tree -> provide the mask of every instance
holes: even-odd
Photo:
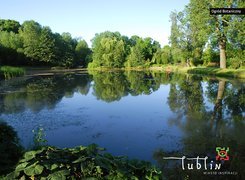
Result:
[[[7,19],[9,20],[0,19],[0,31],[4,31],[18,33],[19,28],[21,27],[19,22],[18,22],[14,20],[11,20]]]
[[[85,40],[82,40],[78,41],[78,42],[75,49],[75,53],[76,65],[81,65],[85,67],[88,65],[89,61],[89,56],[91,53],[91,51],[89,47],[88,46],[87,42]]]
[[[26,64],[26,59],[24,55],[23,54],[23,43],[21,37],[17,34],[11,31],[11,32],[4,31],[0,31],[0,61],[2,64],[11,65],[17,65]]]
[[[91,66],[96,67],[102,66],[111,67],[122,67],[125,60],[126,54],[125,46],[126,46],[124,41],[120,33],[116,32],[111,32],[107,31],[99,34],[96,34],[92,41],[92,49],[93,53],[92,58],[93,60],[91,64],[90,62],[90,68]]]
[[[39,54],[38,48],[41,34],[42,30],[42,28],[40,24],[34,21],[25,21],[22,25],[19,33],[23,41],[24,49],[24,54],[33,61],[38,61],[39,57],[40,57]]]
[[[170,16],[171,26],[171,34],[169,38],[171,46],[172,49],[177,48],[179,47],[180,37],[180,31],[178,23],[178,12],[176,11],[172,12],[171,12]]]
[[[155,52],[152,60],[153,63],[160,64],[168,64],[170,63],[172,58],[171,53],[171,47],[167,45],[165,46],[161,49],[158,49],[156,53]]]
[[[210,40],[215,40],[219,48],[220,54],[220,68],[226,68],[227,60],[227,51],[226,53],[227,45],[232,42],[232,36],[237,43],[233,43],[237,45],[242,43],[241,35],[244,23],[241,16],[233,15],[216,15],[210,16],[208,7],[213,8],[218,7],[222,8],[239,7],[244,7],[245,3],[242,1],[226,1],[218,0],[214,1],[214,0],[210,1],[206,0],[201,2],[198,0],[191,0],[188,6],[189,8],[188,13],[190,17],[190,23],[192,31],[192,37],[194,37],[194,43],[196,43],[196,47],[202,47]],[[237,24],[241,23],[241,25]],[[234,27],[236,24],[236,28]]]
[[[170,40],[171,48],[171,55],[173,63],[178,63],[183,62],[181,63],[185,63],[188,61],[186,60],[190,58],[191,44],[189,24],[188,26],[187,22],[188,22],[186,18],[186,11],[180,12],[179,12],[173,11],[175,12],[171,12],[170,16],[171,26],[171,34],[169,40]]]
[[[37,56],[39,61],[42,61],[47,63],[54,64],[55,62],[55,58],[57,58],[55,52],[55,40],[52,32],[50,28],[48,27],[44,27],[43,29],[42,27],[41,34],[39,40],[37,49],[38,51],[38,52]]]
[[[206,7],[209,7],[209,1],[206,0],[201,2],[196,0],[191,0],[186,9],[186,14],[188,23],[189,23],[192,52],[193,63],[196,65],[198,64],[202,64],[203,62],[201,61],[203,53],[204,48],[210,38],[211,28],[209,24],[210,20],[209,9]]]
[[[56,60],[55,65],[65,67],[73,67],[75,64],[75,49],[77,42],[75,39],[73,39],[69,33],[64,33],[61,35],[57,33],[54,34],[55,42],[55,48]]]
[[[160,47],[160,46],[159,42],[155,41],[152,39],[148,37],[148,38],[143,39],[136,36],[135,36],[131,38],[132,40],[132,44],[136,44],[132,47],[131,48],[130,53],[127,58],[127,63],[126,61],[125,66],[132,67],[142,66],[146,64],[151,62],[154,55]],[[135,42],[136,40],[136,43]]]
[[[130,53],[127,58],[127,60],[125,64],[126,67],[135,67],[144,65],[145,62],[143,48],[143,41],[140,37],[140,39],[138,39],[135,45],[136,46],[131,47],[130,52]]]
[[[122,40],[118,40],[114,37],[112,38],[102,38],[101,41],[101,47],[100,49],[102,54],[101,59],[102,66],[111,67],[118,67],[118,68],[123,66],[124,58],[125,56],[124,43]]]

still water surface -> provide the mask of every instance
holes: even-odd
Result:
[[[245,99],[244,95],[245,85],[242,81],[211,78],[189,75],[185,75],[145,72],[131,72],[100,72],[69,74],[62,74],[50,76],[38,76],[24,77],[0,82],[0,119],[12,127],[17,133],[21,143],[26,148],[31,148],[33,144],[33,131],[40,127],[44,129],[45,138],[48,144],[60,147],[71,147],[96,143],[114,155],[124,155],[133,158],[150,161],[157,164],[161,164],[164,153],[191,156],[201,155],[215,157],[215,150],[216,146],[229,147],[231,153],[238,162],[244,162],[245,142],[244,132],[245,124]]]

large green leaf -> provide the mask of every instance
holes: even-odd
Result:
[[[34,164],[28,167],[24,170],[24,173],[29,176],[37,175],[41,174],[44,168],[43,166]]]
[[[73,163],[77,163],[86,161],[86,160],[91,158],[88,157],[79,157],[78,159],[72,162]]]
[[[19,176],[20,172],[13,171],[15,172],[12,172],[5,177],[4,179],[9,180],[17,178]]]
[[[5,177],[4,180],[6,179],[6,180],[10,179],[14,179],[18,177],[20,174],[20,172],[19,172],[13,171],[15,172],[12,172]]]
[[[30,152],[26,152],[24,155],[25,161],[28,161],[34,158],[35,158],[36,155],[36,151],[29,151]]]
[[[58,171],[51,174],[46,178],[49,180],[65,180],[66,179],[66,175],[69,175],[70,173],[70,171],[68,170],[60,170],[62,171]]]
[[[56,164],[52,164],[51,169],[52,170],[57,169],[55,168],[60,167]]]
[[[19,179],[22,180],[26,180],[25,175],[24,175]]]
[[[25,169],[25,167],[30,163],[27,162],[26,162],[19,164],[16,168],[15,170],[17,171],[21,171]]]

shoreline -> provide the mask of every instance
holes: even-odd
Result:
[[[19,68],[24,68],[26,72],[24,76],[43,75],[53,75],[63,73],[86,73],[89,71],[109,71],[113,72],[118,71],[156,71],[170,73],[191,74],[214,77],[223,77],[237,79],[245,79],[245,69],[222,69],[214,67],[207,67],[203,66],[199,67],[188,67],[169,65],[165,65],[167,66],[161,66],[141,67],[119,68],[109,68],[105,67],[91,68],[73,68],[69,69],[52,67],[21,67]]]

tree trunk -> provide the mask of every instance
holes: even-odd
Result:
[[[216,102],[222,101],[223,96],[225,88],[225,80],[219,80],[218,88],[218,92]]]
[[[226,84],[225,80],[220,80],[218,84],[218,91],[216,101],[214,107],[212,116],[211,121],[211,125],[212,129],[215,122],[214,130],[215,128],[215,132],[217,132],[218,126],[219,121],[222,119],[222,101],[225,88],[225,82]]]
[[[226,69],[226,42],[225,38],[221,38],[219,43],[220,55],[220,68],[224,69],[225,67]]]

